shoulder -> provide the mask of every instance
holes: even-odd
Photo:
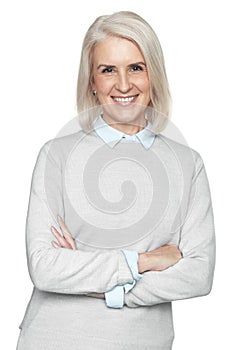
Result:
[[[86,133],[81,130],[78,131],[67,135],[59,136],[56,137],[48,140],[44,143],[42,147],[46,147],[47,148],[53,146],[51,145],[55,145],[59,147],[63,147],[65,146],[72,145],[83,137],[87,136],[86,135]]]
[[[64,154],[69,152],[75,145],[87,136],[89,136],[85,132],[81,130],[77,131],[77,132],[62,136],[59,136],[48,140],[44,142],[44,143],[41,147],[39,152],[42,153],[47,152],[57,156],[58,155],[60,156]]]
[[[157,136],[157,143],[156,141],[157,148],[163,148],[165,153],[166,152],[169,154],[174,156],[178,162],[183,166],[181,167],[186,167],[190,170],[194,171],[201,168],[203,165],[203,161],[202,157],[199,152],[188,145],[185,141],[186,140],[180,142],[172,139],[160,133],[160,134],[155,135]]]
[[[185,140],[181,141],[177,141],[170,138],[160,133],[155,136],[157,136],[157,140],[159,140],[159,145],[162,144],[164,144],[169,148],[175,152],[179,154],[184,156],[184,157],[191,154],[194,158],[196,160],[201,157],[200,153],[196,150],[188,145]]]
[[[96,133],[92,131],[87,133],[81,129],[76,132],[66,135],[53,138],[46,141],[41,147],[39,152],[39,156],[41,155],[45,158],[47,158],[51,161],[56,161],[54,162],[60,164],[65,164],[65,163],[74,150],[78,149],[79,154],[83,154],[88,150],[95,145],[98,139]]]

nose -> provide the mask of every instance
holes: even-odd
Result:
[[[118,74],[116,84],[116,89],[123,93],[127,93],[130,89],[131,91],[132,85],[130,79],[130,77],[126,71],[119,71]]]

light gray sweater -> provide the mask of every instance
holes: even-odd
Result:
[[[124,139],[113,147],[107,146],[94,130],[87,135],[82,131],[78,132],[46,142],[40,150],[33,173],[26,226],[26,244],[29,273],[34,285],[33,292],[20,327],[21,331],[18,342],[17,350],[121,350],[126,349],[171,350],[173,339],[172,301],[206,295],[211,291],[215,260],[215,242],[212,206],[208,182],[204,165],[198,152],[158,134],[149,150],[139,144]],[[122,285],[133,282],[131,271],[121,249],[135,250],[139,253],[152,250],[166,244],[177,244],[184,256],[177,264],[163,271],[147,271],[131,290],[125,296],[125,306],[121,309],[107,308],[104,300],[86,296],[90,292],[104,293],[117,285]],[[57,215],[61,215],[75,240],[78,250],[56,249],[50,244],[54,237],[49,228],[54,225],[58,230]]]

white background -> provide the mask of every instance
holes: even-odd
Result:
[[[39,149],[45,142],[56,135],[63,125],[76,116],[75,99],[78,68],[82,41],[85,32],[97,16],[121,10],[131,10],[140,14],[151,24],[158,35],[163,48],[173,101],[173,121],[183,133],[189,145],[200,153],[204,160],[211,188],[215,218],[217,242],[217,262],[213,290],[209,296],[173,303],[175,334],[174,350],[241,349],[239,316],[240,310],[240,224],[240,145],[240,82],[241,78],[240,21],[239,1],[169,1],[160,1],[158,10],[155,1],[83,1],[68,0],[10,1],[1,2],[0,15],[1,51],[0,79],[1,89],[1,199],[2,205],[1,214],[1,310],[1,349],[15,349],[21,321],[32,291],[32,284],[28,274],[25,249],[25,224],[32,172]]]

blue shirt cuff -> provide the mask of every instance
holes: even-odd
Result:
[[[118,285],[113,288],[109,291],[105,292],[105,298],[106,304],[108,307],[115,308],[122,308],[124,304],[124,294],[128,293],[135,285],[137,280],[138,281],[139,280],[144,276],[138,273],[138,256],[139,258],[137,251],[124,249],[122,251],[124,254],[126,258],[127,262],[132,274],[134,281],[131,283],[126,283],[125,285],[121,286]]]
[[[122,308],[124,304],[124,289],[122,285],[121,286],[117,285],[109,291],[105,292],[105,301],[107,306],[113,308]]]
[[[131,283],[127,283],[122,287],[124,287],[124,291],[126,295],[134,286],[135,286],[136,282],[135,280]]]
[[[144,276],[140,274],[138,272],[138,259],[139,257],[137,251],[133,250],[129,250],[123,249],[122,252],[123,252],[125,256],[130,269],[131,269],[132,274],[135,281],[141,280],[140,279]]]

